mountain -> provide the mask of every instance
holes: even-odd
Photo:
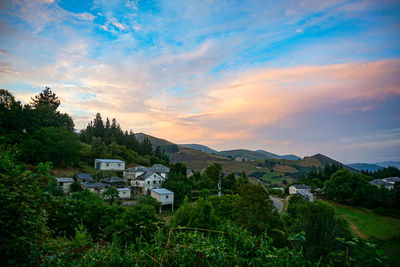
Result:
[[[183,146],[181,147],[189,148],[200,151],[210,154],[217,153],[219,152],[215,150],[208,147],[204,145],[196,144],[180,144],[177,146]]]
[[[353,168],[361,171],[362,170],[367,171],[365,170],[372,171],[376,171],[382,168],[383,167],[376,164],[360,163],[352,163],[354,164],[349,164],[347,165]]]
[[[318,167],[322,168],[327,164],[339,164],[343,165],[343,168],[352,171],[357,171],[356,169],[341,163],[322,154],[319,153],[313,156],[305,157],[301,160],[296,161],[292,164],[303,167],[314,167],[318,168]],[[290,161],[288,162],[292,162],[294,161]]]
[[[177,145],[173,143],[163,139],[157,138],[153,136],[142,133],[136,133],[138,134],[134,134],[136,138],[139,142],[141,142],[147,137],[152,144],[154,148],[158,146],[168,154],[174,153],[178,151],[178,149]]]
[[[238,149],[234,150],[227,150],[219,152],[216,154],[225,157],[233,158],[234,159],[238,157],[244,158],[247,160],[254,160],[265,159],[266,157],[264,154],[254,151],[243,149]]]
[[[264,155],[268,158],[282,159],[293,160],[300,160],[301,158],[295,155],[282,155],[282,156],[269,152],[268,152],[264,150],[257,150],[255,151]]]
[[[380,162],[375,164],[383,167],[387,167],[392,166],[397,168],[400,169],[400,161],[388,161],[384,162]]]

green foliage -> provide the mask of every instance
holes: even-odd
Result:
[[[73,182],[70,186],[70,191],[73,192],[79,192],[83,190],[80,184],[81,183],[74,181],[76,182]]]
[[[153,206],[156,212],[158,211],[161,205],[160,202],[158,202],[155,198],[148,196],[141,198],[139,202],[140,204]]]
[[[58,196],[63,196],[64,194],[63,188],[56,183],[57,182],[51,181],[48,186],[48,187],[44,189],[46,191],[52,195],[57,197]]]
[[[21,159],[27,162],[35,163],[49,161],[53,162],[54,164],[66,167],[68,164],[73,163],[77,164],[79,161],[81,145],[77,136],[74,132],[61,128],[47,127],[45,128],[41,128],[23,142],[20,146],[21,151],[20,155]]]
[[[49,234],[46,224],[47,218],[47,204],[43,190],[50,183],[50,172],[51,164],[49,163],[38,165],[35,171],[29,171],[15,161],[15,152],[12,150],[5,150],[1,147],[0,153],[0,235],[2,238],[2,244],[0,247],[0,257],[5,264],[10,265],[36,265],[39,261],[41,253],[46,249],[45,242]]]
[[[345,249],[343,243],[339,242],[338,237],[348,241],[351,236],[348,224],[343,218],[337,216],[333,207],[319,201],[313,203],[305,201],[297,196],[292,196],[289,202],[288,212],[292,220],[288,222],[291,227],[291,232],[297,233],[304,230],[306,241],[302,244],[305,255],[309,258],[316,261],[322,257],[325,262],[328,261],[328,256],[330,252],[339,250],[341,251]]]
[[[248,183],[243,185],[239,188],[240,199],[234,203],[234,205],[236,212],[234,221],[240,226],[241,226],[253,233],[258,234],[271,230],[271,229],[279,227],[279,215],[275,212],[273,212],[273,207],[272,202],[269,198],[269,194],[260,186]]]
[[[222,179],[221,184],[222,189],[224,192],[228,191],[235,192],[237,188],[236,186],[236,182],[235,175],[232,173],[226,176]]]
[[[193,185],[192,181],[185,176],[187,175],[182,175],[181,173],[171,172],[170,172],[167,179],[163,183],[163,187],[173,192],[174,192],[174,205],[175,207],[179,207],[183,201],[185,197],[190,197]]]
[[[117,201],[117,203],[120,199],[119,197],[119,193],[117,189],[116,188],[111,186],[111,187],[106,188],[103,193],[103,198],[112,205],[113,204]]]
[[[209,229],[215,229],[217,226],[217,217],[215,214],[212,204],[208,201],[201,197],[199,200],[192,204],[187,202],[187,198],[181,207],[176,211],[171,223],[174,226],[182,226],[198,228]]]
[[[137,239],[150,240],[159,227],[160,223],[159,219],[156,216],[156,212],[153,206],[145,204],[137,204],[130,208],[129,208],[117,218],[112,230],[113,234],[113,239],[121,244],[130,244],[135,243]]]

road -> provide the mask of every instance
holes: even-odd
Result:
[[[274,197],[270,196],[270,198],[273,202],[273,206],[277,209],[279,213],[281,213],[283,208],[283,204],[282,203],[279,199],[279,198]]]

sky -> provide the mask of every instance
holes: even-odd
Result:
[[[10,1],[0,0],[0,87],[8,90],[25,104],[48,85],[61,99],[60,111],[69,113],[73,117],[76,129],[83,129],[98,111],[103,117],[116,118],[122,128],[145,133],[180,144],[195,143],[206,145],[218,150],[237,149],[261,149],[279,154],[293,154],[304,156],[321,153],[344,163],[400,160],[400,1],[371,1],[314,0],[306,1],[212,1],[168,0],[164,1],[100,0],[18,0]]]

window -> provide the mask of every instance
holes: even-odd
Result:
[[[136,182],[137,186],[139,183],[137,180]]]
[[[156,181],[153,181],[153,184],[156,184]]]
[[[150,184],[150,181],[146,182],[149,184]]]
[[[169,195],[164,196],[166,197],[167,200],[169,196]]]
[[[106,163],[106,166],[109,167],[109,163]]]
[[[159,180],[159,184],[161,184],[161,182],[163,181]]]
[[[154,179],[156,177],[155,173],[154,175]]]
[[[121,163],[118,163],[118,167],[122,166],[121,165]]]

